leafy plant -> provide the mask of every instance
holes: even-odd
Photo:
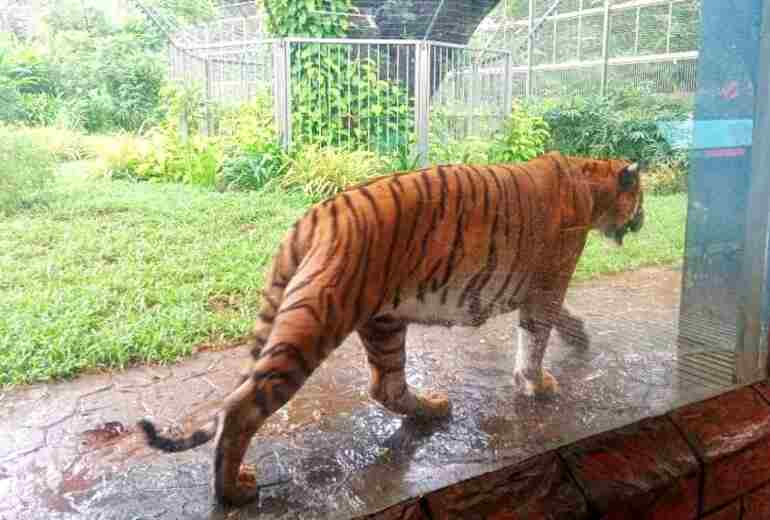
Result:
[[[90,144],[92,138],[78,131],[66,128],[52,127],[17,127],[15,131],[23,134],[36,144],[40,148],[45,150],[53,158],[58,161],[75,161],[87,159],[94,157],[94,151]]]
[[[550,137],[549,127],[543,118],[529,113],[523,108],[515,105],[502,130],[495,138],[489,150],[490,162],[515,163],[528,161],[544,153],[546,145]]]
[[[271,150],[245,153],[237,156],[225,158],[220,170],[218,184],[225,189],[243,189],[258,190],[264,188],[270,181],[279,177],[283,174],[287,166],[282,149],[276,145],[272,145]]]
[[[295,87],[292,91],[293,125],[299,142],[312,143],[357,149],[375,149],[384,154],[408,146],[412,136],[413,121],[407,93],[401,85],[381,79],[375,58],[352,56],[349,48],[335,45],[307,44],[296,51],[292,59]]]
[[[352,151],[330,147],[322,147],[314,144],[304,146],[290,160],[288,170],[281,180],[281,186],[288,190],[301,191],[313,201],[319,201],[329,197],[352,185],[362,182],[374,176],[384,173],[385,166],[381,158],[371,152],[358,150]]]
[[[10,128],[0,126],[0,214],[10,214],[43,199],[53,180],[54,160],[48,152],[27,135]]]
[[[677,158],[655,164],[650,171],[645,172],[643,181],[645,192],[657,195],[670,195],[679,193],[683,193],[687,191],[687,182],[688,164],[685,158]]]
[[[379,63],[384,63],[387,58],[369,49],[365,55],[358,49],[341,45],[304,43],[292,46],[291,73],[293,79],[292,110],[294,137],[300,143],[314,143],[354,149],[374,149],[382,153],[390,153],[408,146],[412,138],[413,119],[411,115],[409,95],[403,85],[382,78]],[[278,37],[303,36],[326,38],[345,37],[350,27],[348,15],[352,8],[352,0],[264,0],[270,32]]]
[[[263,4],[268,15],[268,28],[271,33],[280,37],[303,36],[323,38],[341,37],[345,36],[349,26],[348,14],[352,9],[352,0],[263,0]]]
[[[641,159],[655,163],[673,158],[677,153],[665,139],[657,123],[661,121],[681,120],[687,117],[687,106],[675,103],[655,106],[641,101],[641,95],[636,102],[629,94],[604,98],[597,96],[564,98],[542,101],[527,108],[534,114],[541,115],[550,128],[551,136],[548,148],[560,150],[564,154],[622,158],[637,160]]]
[[[91,139],[91,146],[97,159],[93,167],[93,171],[113,179],[138,179],[144,164],[150,163],[151,151],[151,145],[149,141],[126,133]]]
[[[395,154],[389,155],[383,157],[383,169],[387,172],[391,172],[412,171],[418,169],[420,165],[420,158],[417,154],[412,152],[408,147],[402,147],[397,150]]]
[[[488,139],[476,137],[469,137],[462,139],[458,139],[451,137],[441,142],[432,143],[428,155],[428,161],[432,164],[485,164],[489,162],[491,145]]]

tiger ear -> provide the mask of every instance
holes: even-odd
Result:
[[[639,184],[639,177],[642,167],[642,166],[639,162],[635,162],[625,167],[620,173],[619,178],[619,186],[621,191],[629,191]]]

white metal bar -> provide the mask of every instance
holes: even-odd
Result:
[[[580,61],[582,53],[582,36],[583,8],[583,4],[584,0],[579,0],[578,13],[577,44],[577,61]]]
[[[604,14],[602,40],[602,65],[601,78],[600,95],[604,96],[606,92],[608,68],[609,50],[610,28],[610,15],[611,13],[609,0],[604,0]]]
[[[428,157],[429,121],[430,73],[430,44],[426,42],[421,42],[416,44],[415,49],[415,119],[416,141],[416,154],[421,165],[427,164]]]
[[[553,45],[552,52],[552,63],[557,63],[557,32],[558,20],[553,20],[553,28],[552,47]]]
[[[691,2],[693,0],[635,0],[621,4],[610,5],[610,11],[614,12],[632,9],[658,6],[663,5]],[[584,9],[581,11],[573,11],[565,13],[556,14],[552,14],[547,17],[548,20],[557,20],[562,21],[577,18],[582,15],[583,16],[599,15],[604,13],[604,7],[597,7],[595,8]],[[506,23],[511,25],[524,27],[528,26],[528,21],[525,19],[511,21]],[[495,29],[499,25],[495,22],[491,22],[483,28]]]
[[[673,23],[673,5],[674,1],[669,3],[668,18],[667,38],[666,49],[666,53],[671,53],[671,39]]]
[[[529,0],[528,28],[527,47],[527,66],[526,93],[526,97],[531,97],[533,92],[533,66],[534,36],[533,32],[534,28],[534,14],[535,4],[534,0]]]
[[[635,36],[634,51],[634,55],[638,55],[639,51],[640,33],[640,25],[641,7],[637,7],[636,11],[635,28]]]
[[[611,66],[623,65],[665,63],[670,62],[675,63],[689,61],[697,61],[699,55],[698,51],[685,52],[655,55],[634,56],[610,58],[607,64]],[[603,64],[603,60],[576,61],[556,64],[547,64],[534,66],[533,71],[538,72],[556,71],[596,67]],[[528,69],[525,65],[511,68],[514,73],[526,73]],[[494,70],[485,67],[483,71]]]
[[[505,55],[504,94],[504,101],[503,106],[504,116],[507,117],[510,115],[512,109],[513,91],[513,81],[512,66],[513,58],[511,54]]]

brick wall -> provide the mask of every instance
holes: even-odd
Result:
[[[647,419],[623,428],[597,435],[504,469],[459,483],[368,517],[379,520],[423,520],[492,518],[510,520],[561,519],[581,519],[770,520],[770,381],[732,391],[705,401],[680,408],[664,416]]]

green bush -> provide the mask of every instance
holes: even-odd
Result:
[[[12,128],[0,127],[0,214],[9,214],[44,200],[48,189],[53,181],[54,159],[48,152],[27,135]]]
[[[648,171],[644,173],[643,183],[645,191],[656,195],[669,195],[679,193],[683,193],[687,191],[687,184],[688,162],[683,158],[678,158],[656,164]]]
[[[305,145],[289,160],[289,168],[281,180],[281,186],[289,190],[302,192],[312,200],[316,202],[332,196],[350,186],[364,181],[374,176],[383,174],[386,170],[386,166],[382,159],[374,153],[366,151],[352,151],[330,147],[321,147],[317,145]]]
[[[459,163],[464,164],[513,163],[524,162],[542,154],[549,139],[548,126],[540,116],[530,113],[523,107],[515,106],[500,130],[491,137],[469,137],[457,138],[453,136],[451,118],[446,107],[431,118],[430,150],[428,156],[429,162],[437,164]]]
[[[76,161],[93,158],[97,155],[91,143],[97,138],[68,128],[50,127],[17,127],[14,131],[22,133],[36,144],[39,148],[44,149],[57,161],[63,162],[70,161]]]
[[[489,162],[492,143],[489,139],[474,137],[468,137],[461,139],[450,137],[443,140],[444,141],[431,142],[428,154],[428,162],[431,164],[485,164]]]
[[[149,140],[126,133],[122,133],[107,136],[93,137],[89,138],[89,147],[97,159],[92,168],[94,173],[114,179],[142,179],[146,172],[142,168],[149,168],[151,152],[151,144]]]
[[[312,44],[297,50],[292,57],[292,73],[297,80],[292,89],[292,114],[295,139],[300,143],[314,143],[352,149],[374,149],[381,153],[391,153],[409,146],[413,139],[413,117],[406,89],[399,84],[382,79],[376,58],[352,54],[349,48],[343,46]]]
[[[585,97],[578,96],[541,101],[527,107],[531,113],[541,115],[550,128],[551,138],[547,147],[569,155],[582,155],[603,158],[624,158],[634,160],[643,159],[653,164],[673,159],[678,154],[665,139],[657,125],[660,121],[682,120],[686,118],[691,107],[685,102],[665,99],[656,100],[632,91],[628,91],[605,98],[597,96]]]
[[[489,152],[490,161],[497,163],[515,163],[528,161],[544,153],[546,145],[550,137],[549,127],[543,118],[529,113],[523,107],[515,106],[502,129],[496,136],[491,145]]]
[[[116,129],[137,130],[157,121],[160,90],[164,73],[160,50],[155,40],[147,37],[133,25],[119,26],[104,26],[105,17],[90,16],[92,23],[87,27],[78,27],[82,17],[68,20],[59,12],[57,17],[50,17],[46,26],[47,30],[42,42],[20,43],[16,41],[0,42],[0,121],[33,125],[61,125],[93,132],[101,132]]]
[[[264,188],[270,181],[279,177],[283,174],[287,166],[282,149],[274,144],[259,151],[249,152],[232,157],[225,157],[219,172],[218,184],[224,189],[256,190]]]

